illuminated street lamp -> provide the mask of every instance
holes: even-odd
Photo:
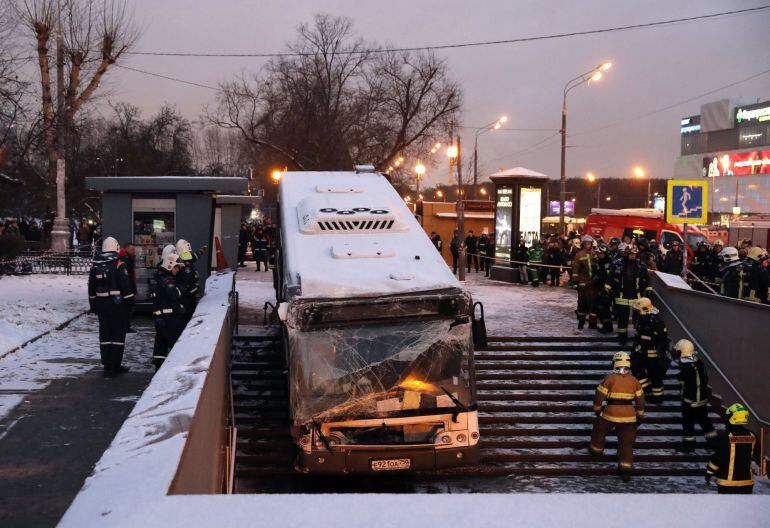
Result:
[[[282,177],[282,171],[277,169],[272,171],[271,176],[272,179],[275,184],[279,183]]]
[[[635,166],[633,169],[633,175],[637,178],[641,179],[645,178],[646,174],[645,170],[639,166]],[[651,202],[651,180],[648,176],[647,181],[647,192],[645,205],[648,206]]]
[[[586,174],[586,178],[588,182],[592,183],[597,182],[597,208],[601,207],[600,206],[601,194],[601,180],[596,177],[591,171]]]
[[[572,79],[565,84],[563,95],[562,118],[562,125],[560,130],[561,138],[561,161],[560,184],[560,204],[559,227],[561,234],[566,234],[566,228],[564,210],[563,204],[566,198],[566,144],[567,134],[566,130],[567,124],[567,95],[572,89],[581,85],[599,81],[603,77],[603,73],[609,70],[612,66],[611,61],[606,61],[595,68]]]
[[[426,168],[419,160],[414,168],[414,171],[416,175],[416,190],[417,194],[421,196],[420,193],[420,180],[426,171]]]
[[[442,201],[445,201],[444,197],[444,193],[440,190],[437,190],[435,194],[436,197],[442,199]]]
[[[479,136],[491,130],[499,130],[506,121],[507,123],[508,117],[503,114],[496,120],[478,129],[475,134],[474,143],[474,170],[473,193],[473,198],[476,199],[476,193],[478,178],[477,169],[478,171],[478,140]]]
[[[604,199],[608,202],[611,201],[612,197],[611,199],[611,196],[608,196]]]

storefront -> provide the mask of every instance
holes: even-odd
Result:
[[[229,253],[234,253],[231,247],[235,241],[237,252],[237,238],[241,212],[241,206],[222,209],[222,204],[217,215],[217,193],[233,194],[247,191],[247,178],[213,177],[94,177],[85,179],[87,188],[102,193],[102,226],[104,236],[113,236],[124,246],[129,243],[135,244],[136,262],[137,303],[148,303],[150,281],[159,262],[163,247],[182,238],[190,242],[195,250],[207,245],[209,253],[197,261],[196,268],[201,277],[202,284],[209,275],[214,247],[215,218],[219,216],[219,229],[220,243],[227,237]]]

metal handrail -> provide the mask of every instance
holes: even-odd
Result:
[[[720,293],[716,291],[712,288],[692,271],[691,269],[687,269],[687,273],[691,276],[698,282],[708,289],[709,292],[716,295],[721,295]]]
[[[755,419],[756,421],[765,426],[770,427],[770,421],[760,416],[748,402],[738,388],[734,385],[723,371],[719,367],[712,357],[708,353],[705,348],[701,345],[662,297],[656,292],[657,299],[662,303],[669,313],[676,321],[682,329],[687,335],[689,340],[700,350],[702,354],[708,358],[713,368],[736,394]]]

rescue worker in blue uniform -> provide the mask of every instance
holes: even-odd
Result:
[[[715,476],[719,494],[751,494],[753,490],[753,475],[751,466],[754,448],[756,444],[756,436],[744,426],[748,425],[749,413],[745,406],[740,403],[735,403],[728,408],[725,415],[726,421],[726,430],[719,433],[715,441],[715,451],[707,466],[705,479],[708,485],[712,480]]]
[[[708,377],[703,362],[699,359],[692,342],[686,339],[681,339],[674,345],[674,352],[678,356],[679,372],[678,377],[681,387],[681,397],[683,437],[681,446],[677,450],[688,453],[694,451],[696,443],[695,424],[699,425],[708,444],[713,446],[717,433],[708,415],[708,400],[709,396]]]
[[[760,247],[754,246],[747,253],[746,257],[743,261],[743,267],[746,278],[744,289],[743,299],[751,302],[755,302],[763,304],[770,304],[768,297],[768,291],[770,287],[770,271],[768,271],[767,256],[764,250]]]
[[[641,297],[650,295],[651,289],[648,272],[646,266],[637,260],[638,252],[636,247],[628,245],[623,250],[623,257],[615,261],[611,269],[608,281],[604,288],[612,292],[614,299],[614,308],[617,325],[619,343],[626,344],[628,335],[628,324],[630,317],[632,304]]]
[[[182,302],[185,309],[184,325],[186,325],[193,316],[198,301],[200,286],[200,282],[198,273],[195,268],[195,263],[198,257],[198,252],[193,252],[190,243],[184,239],[180,239],[176,245],[176,253],[184,265],[176,276],[176,283],[182,296]]]
[[[636,332],[633,351],[631,355],[632,371],[643,387],[650,403],[658,403],[662,402],[664,394],[663,380],[670,365],[670,359],[667,351],[669,343],[668,332],[664,321],[659,315],[658,309],[653,306],[649,298],[644,297],[634,302],[633,308],[639,313],[635,324]]]
[[[184,329],[186,322],[182,294],[176,284],[175,277],[184,266],[184,262],[174,252],[164,257],[156,270],[154,284],[151,294],[155,327],[156,333],[153,352],[153,363],[157,371],[163,363]]]
[[[120,246],[114,237],[106,237],[102,244],[102,252],[94,257],[88,280],[88,287],[90,311],[98,316],[99,324],[100,353],[105,377],[112,377],[127,372],[130,368],[122,365],[130,309],[134,299],[134,291],[126,266],[118,257]]]

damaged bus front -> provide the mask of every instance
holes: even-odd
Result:
[[[474,392],[469,295],[460,288],[366,299],[316,299],[291,303],[285,321],[288,340],[291,409],[294,423],[293,436],[299,447],[297,467],[304,472],[342,473],[364,473],[399,470],[422,470],[478,463],[478,423]]]

